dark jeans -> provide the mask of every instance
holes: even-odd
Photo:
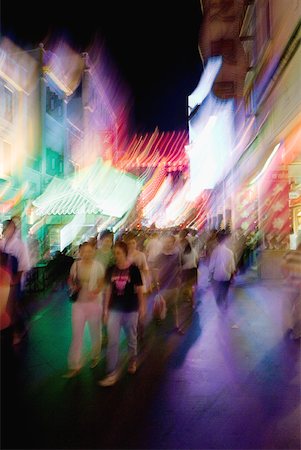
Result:
[[[231,281],[218,281],[214,280],[212,281],[213,289],[217,305],[220,308],[226,308],[227,306],[227,296]]]

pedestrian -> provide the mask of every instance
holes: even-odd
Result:
[[[88,324],[92,345],[91,361],[90,366],[92,368],[96,367],[100,359],[103,298],[102,292],[104,284],[104,278],[105,272],[103,267],[99,262],[95,260],[95,250],[93,245],[88,242],[84,242],[79,249],[80,259],[75,261],[72,266],[70,272],[69,284],[71,289],[75,289],[80,286],[79,294],[77,300],[72,305],[72,339],[68,356],[68,361],[69,371],[63,376],[66,378],[71,378],[77,375],[83,364],[83,359],[82,352],[84,331],[86,324]]]
[[[16,345],[20,343],[28,331],[27,316],[24,304],[24,299],[23,284],[25,274],[30,270],[29,252],[27,246],[20,237],[20,233],[12,219],[4,221],[3,226],[3,237],[0,242],[0,249],[6,256],[7,268],[11,276],[9,297],[8,300],[7,309],[12,321],[12,325],[14,330],[13,335],[13,344]]]
[[[128,259],[131,264],[135,264],[139,269],[142,277],[143,285],[143,292],[146,293],[149,287],[149,280],[150,278],[149,273],[149,269],[146,258],[145,253],[137,249],[137,240],[134,234],[129,232],[124,237],[124,241],[126,242],[128,249]]]
[[[12,345],[13,336],[13,332],[11,324],[11,318],[7,309],[8,300],[9,296],[11,281],[11,274],[7,267],[7,256],[0,249],[0,319],[1,341],[1,359],[6,355],[7,351],[11,349]],[[5,358],[1,361],[6,363]],[[1,363],[1,368],[3,365]]]
[[[214,249],[217,245],[217,230],[215,229],[211,229],[207,237],[206,244],[205,243],[206,249],[206,255],[205,262],[209,264],[212,253]]]
[[[190,302],[193,309],[195,308],[195,295],[198,282],[198,256],[196,250],[192,246],[186,236],[181,242],[181,248],[182,246],[181,255],[181,284],[182,296],[185,300]]]
[[[286,320],[286,327],[291,338],[296,340],[301,338],[301,244],[300,242],[295,250],[290,250],[284,255],[282,265],[282,273],[285,275],[286,283],[287,300],[285,303],[285,312],[284,317]]]
[[[105,230],[100,234],[99,241],[97,247],[96,254],[96,258],[104,267],[106,271],[107,267],[111,266],[115,263],[113,251],[113,234],[114,233],[109,230]]]
[[[105,270],[110,266],[114,265],[115,261],[113,250],[113,245],[114,235],[112,231],[106,229],[100,234],[99,239],[97,243],[96,256],[96,260],[100,262],[103,266]],[[107,325],[103,323],[102,332],[102,345],[106,347],[108,338]]]
[[[154,264],[155,268],[155,278],[158,289],[165,300],[167,307],[167,311],[172,313],[174,324],[174,330],[180,334],[184,334],[180,326],[178,307],[180,283],[181,283],[181,265],[179,249],[177,245],[175,236],[173,234],[169,234],[164,237],[162,250],[156,259]]]
[[[217,305],[220,309],[227,310],[227,298],[228,292],[232,278],[235,272],[234,253],[226,245],[226,241],[230,234],[220,231],[217,234],[217,245],[212,252],[209,263],[209,281],[212,281],[213,288]]]
[[[141,274],[139,268],[135,265],[130,263],[128,259],[128,248],[126,243],[122,241],[117,241],[114,247],[115,264],[107,269],[106,274],[106,287],[103,320],[107,323],[108,335],[107,358],[107,374],[105,378],[99,381],[100,386],[110,386],[116,383],[119,377],[118,368],[120,337],[122,327],[127,338],[129,364],[128,365],[128,373],[135,374],[137,367],[137,357],[138,347],[137,343],[138,325],[139,321],[144,322],[145,312],[145,305],[143,291],[143,284]]]
[[[149,238],[146,243],[145,247],[145,251],[147,262],[149,267],[150,279],[150,291],[154,288],[155,284],[155,272],[154,274],[155,266],[155,262],[157,257],[160,253],[162,249],[162,243],[160,238],[158,232],[155,231],[150,234]]]

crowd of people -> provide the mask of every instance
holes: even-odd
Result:
[[[232,233],[228,230],[215,230],[199,232],[192,229],[149,230],[126,230],[117,236],[108,230],[81,243],[76,251],[70,247],[62,252],[56,252],[49,265],[53,289],[58,290],[67,285],[73,297],[72,310],[72,334],[68,357],[68,370],[63,376],[70,379],[78,374],[85,362],[83,351],[83,340],[85,325],[89,328],[91,339],[91,351],[90,368],[96,367],[100,360],[103,338],[106,342],[106,376],[98,382],[102,386],[110,386],[117,382],[120,375],[119,367],[121,330],[125,333],[128,351],[128,372],[133,375],[137,369],[138,341],[138,332],[143,329],[150,299],[159,294],[164,300],[173,329],[176,333],[183,334],[180,314],[182,302],[188,302],[192,310],[196,307],[199,296],[197,291],[200,260],[208,267],[209,278],[218,308],[221,312],[227,309],[229,288],[237,273],[244,273],[247,267],[254,267],[259,263],[260,233],[256,229],[252,235],[247,237],[239,230]],[[22,307],[22,286],[24,275],[30,268],[28,252],[26,246],[21,239],[16,223],[12,219],[3,223],[3,237],[0,241],[0,256],[1,338],[1,346],[18,345],[27,331],[26,316]],[[300,302],[301,278],[295,264],[301,263],[300,248],[284,257],[283,274],[288,280],[292,280],[292,332],[295,339],[300,338]]]

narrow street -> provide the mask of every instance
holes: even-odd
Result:
[[[205,267],[201,272],[198,308],[193,312],[188,304],[183,305],[181,313],[184,320],[185,334],[181,336],[171,332],[168,321],[159,327],[150,321],[145,336],[141,364],[135,376],[126,373],[115,386],[103,388],[96,383],[105,373],[105,357],[93,371],[87,365],[75,379],[67,380],[61,377],[67,366],[66,362],[71,333],[70,313],[72,309],[64,291],[54,292],[47,297],[41,296],[35,300],[40,305],[32,317],[28,337],[17,349],[16,377],[11,374],[11,383],[2,391],[2,448],[42,449],[93,448],[139,449],[295,449],[300,448],[300,344],[285,337],[282,322],[283,291],[280,282],[248,280],[247,276],[237,279],[230,291],[230,306],[226,315],[219,315],[210,286],[206,287]],[[85,347],[89,349],[89,335],[85,335]],[[152,310],[149,302],[149,316]]]

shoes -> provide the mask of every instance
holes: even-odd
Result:
[[[62,374],[62,378],[64,378],[68,379],[73,378],[79,373],[80,369],[69,369],[71,370],[67,370],[69,371],[63,375]]]
[[[128,373],[133,374],[135,374],[137,369],[137,365],[136,361],[131,361],[129,364],[128,369]]]
[[[97,358],[94,358],[91,360],[90,367],[92,369],[96,367],[99,363],[100,362],[100,358],[99,357],[95,357]]]
[[[101,386],[105,387],[114,385],[117,382],[118,378],[118,373],[116,372],[112,372],[108,374],[104,379],[99,381],[98,384]]]

